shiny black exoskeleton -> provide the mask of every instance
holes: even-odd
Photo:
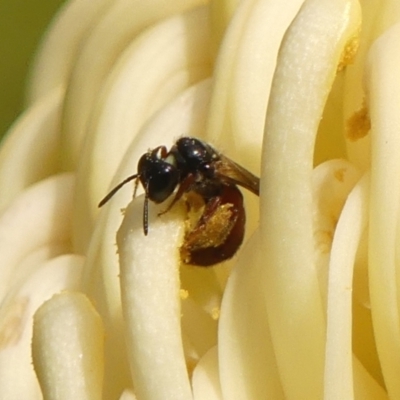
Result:
[[[184,245],[190,259],[184,261],[199,265],[212,265],[225,259],[232,257],[243,240],[245,215],[241,193],[235,185],[239,185],[258,195],[259,191],[259,179],[252,174],[199,139],[188,137],[180,137],[168,152],[166,146],[161,146],[149,151],[139,159],[137,173],[128,177],[109,192],[105,198],[99,203],[99,207],[103,206],[123,185],[136,178],[134,196],[140,180],[144,188],[145,196],[143,219],[143,225],[145,236],[148,232],[148,200],[161,204],[176,191],[174,198],[163,213],[167,212],[185,193],[193,191],[203,198],[205,205],[203,214],[195,228],[191,232],[187,232]],[[207,250],[199,244],[201,235],[208,235],[213,217],[219,214],[221,206],[228,206],[231,210],[227,222],[230,227],[222,242],[215,246],[207,244]],[[199,256],[196,262],[195,252],[199,252]]]

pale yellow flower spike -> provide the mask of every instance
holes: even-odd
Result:
[[[1,302],[0,313],[0,383],[2,399],[39,399],[42,395],[38,380],[32,365],[32,357],[31,352],[33,317],[34,314],[41,304],[55,294],[63,290],[78,290],[83,261],[83,257],[67,254],[47,260],[40,260],[34,256],[28,268],[29,273],[9,286],[9,290],[5,299]],[[24,266],[27,267],[25,260]]]
[[[57,12],[44,37],[36,56],[32,67],[30,79],[28,83],[27,98],[28,102],[32,104],[50,91],[58,87],[65,87],[70,77],[71,71],[73,70],[82,42],[87,36],[100,17],[107,9],[112,4],[113,0],[99,0],[95,2],[76,0],[71,0],[64,3],[63,7]]]
[[[265,115],[273,74],[275,69],[277,56],[283,36],[302,4],[304,0],[273,0],[263,0],[259,1],[249,0],[240,3],[227,30],[221,46],[214,73],[214,86],[207,129],[207,140],[222,146],[225,142],[230,144],[223,150],[237,162],[244,165],[255,173],[259,175]]]
[[[54,400],[100,400],[102,396],[103,375],[104,365],[103,344],[104,338],[103,325],[100,317],[86,296],[81,293],[64,292],[55,295],[41,306],[35,315],[32,348],[33,360],[36,372],[41,385],[44,398]]]
[[[323,395],[323,376],[325,352],[325,317],[314,259],[312,190],[311,183],[313,154],[316,133],[326,100],[345,47],[359,30],[360,22],[360,7],[357,1],[310,0],[305,3],[288,31],[282,44],[272,86],[266,121],[263,153],[261,191],[261,216],[260,220],[261,248],[264,254],[264,264],[262,281],[271,335],[283,389],[286,399],[321,399]]]
[[[349,161],[342,159],[333,159],[320,164],[313,170],[312,177],[314,212],[313,224],[314,230],[315,261],[318,274],[320,287],[324,308],[326,308],[329,277],[328,277],[332,243],[337,223],[347,198],[354,186],[361,177],[361,173]]]
[[[60,148],[60,133],[61,113],[64,90],[60,86],[44,96],[25,112],[20,117],[10,130],[7,136],[2,143],[0,150],[0,188],[5,188],[1,191],[0,204],[0,211],[4,210],[17,195],[28,186],[60,171],[60,165],[58,155]]]
[[[367,225],[368,205],[369,176],[365,176],[361,182],[356,186],[348,198],[336,228],[330,256],[327,321],[327,335],[325,371],[324,400],[332,400],[340,398],[350,400],[354,398],[353,385],[352,348],[352,293],[353,267],[359,242],[362,234]]]
[[[120,265],[121,298],[126,334],[127,352],[132,374],[132,379],[136,394],[140,400],[192,400],[192,394],[184,355],[180,322],[181,316],[179,291],[180,287],[179,270],[180,259],[179,248],[183,238],[184,228],[184,208],[176,206],[165,215],[158,217],[156,213],[161,211],[163,206],[154,207],[153,203],[149,204],[150,217],[148,235],[144,237],[142,221],[136,217],[143,213],[143,195],[127,207],[123,222],[117,234],[117,242]]]
[[[376,344],[383,374],[389,395],[394,399],[400,398],[400,382],[398,378],[400,369],[400,339],[399,293],[400,287],[398,249],[399,237],[400,173],[400,158],[398,152],[400,145],[400,115],[399,111],[400,97],[400,57],[399,46],[400,22],[382,35],[373,45],[370,51],[366,74],[367,102],[370,111],[371,123],[371,179],[370,202],[369,243],[369,278],[372,314]]]
[[[60,244],[69,242],[71,232],[70,227],[72,209],[72,197],[74,186],[74,178],[72,174],[54,175],[31,186],[20,194],[12,204],[0,216],[0,267],[0,302],[6,296],[10,286],[17,282],[29,272],[23,269],[23,262],[25,258],[43,246]]]

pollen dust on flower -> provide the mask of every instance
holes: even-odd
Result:
[[[220,316],[220,307],[214,307],[211,311],[211,318],[214,320],[218,320]]]
[[[368,110],[365,104],[364,104],[361,109],[354,113],[348,120],[346,126],[346,134],[347,138],[351,141],[356,141],[366,136],[369,132],[371,128],[370,118],[369,115]]]
[[[334,176],[339,182],[343,183],[344,181],[346,170],[347,172],[346,168],[339,168],[334,171]]]
[[[21,337],[24,330],[25,326],[27,311],[29,303],[29,298],[25,297],[21,297],[16,299],[9,304],[2,308],[2,312],[0,316],[0,350],[17,344]]]
[[[337,71],[338,72],[344,69],[345,67],[353,62],[356,54],[359,47],[359,35],[358,33],[352,37],[347,43],[342,53],[341,58],[338,64]]]
[[[315,236],[316,244],[318,249],[321,254],[326,254],[330,253],[331,248],[333,240],[333,231],[329,229],[325,230],[320,230]]]

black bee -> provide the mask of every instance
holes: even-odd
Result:
[[[150,150],[141,157],[138,163],[137,173],[128,177],[109,192],[99,204],[99,207],[103,206],[120,188],[130,181],[135,180],[134,197],[140,180],[144,188],[145,194],[143,217],[143,224],[144,234],[148,235],[148,201],[161,203],[168,199],[176,190],[173,200],[161,214],[170,210],[177,201],[181,199],[184,194],[194,193],[204,201],[204,209],[200,217],[191,229],[187,230],[181,250],[182,261],[188,264],[203,266],[210,266],[228,259],[234,255],[242,243],[245,229],[245,212],[243,202],[243,197],[237,185],[241,186],[259,196],[259,178],[214,149],[208,144],[198,139],[190,137],[180,137],[168,152],[166,146],[160,146]]]

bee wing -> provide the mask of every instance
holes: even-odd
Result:
[[[215,176],[219,178],[223,181],[227,183],[242,186],[256,195],[259,196],[259,178],[244,168],[227,157],[219,153],[218,155],[220,159],[214,163],[215,169],[214,168]]]

